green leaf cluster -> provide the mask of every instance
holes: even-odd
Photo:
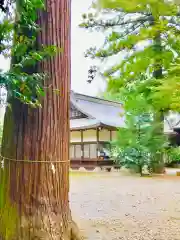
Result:
[[[142,171],[142,167],[146,165],[151,168],[154,163],[158,163],[157,154],[163,153],[167,146],[168,142],[161,130],[163,124],[155,121],[154,113],[152,108],[142,94],[137,93],[134,89],[128,90],[129,94],[125,93],[127,97],[125,106],[126,128],[119,128],[117,136],[117,140],[112,143],[113,148],[112,153],[114,160],[121,164],[129,167],[136,166]],[[122,101],[124,97],[122,94]]]
[[[45,60],[50,57],[54,56],[55,53],[60,50],[53,46],[47,46],[38,44],[37,34],[41,31],[37,22],[38,14],[38,10],[44,10],[44,0],[21,0],[17,1],[15,6],[10,12],[6,12],[2,17],[0,21],[0,54],[6,57],[11,58],[11,67],[9,71],[5,72],[0,68],[0,86],[6,88],[8,92],[8,98],[16,98],[26,104],[29,104],[34,107],[40,106],[40,98],[45,95],[44,86],[44,82],[48,77],[46,73],[39,72],[37,68],[37,64]]]
[[[179,164],[180,160],[180,147],[172,147],[174,148],[170,148],[167,152],[167,153],[170,158],[171,164],[172,162],[177,163],[178,162]]]
[[[94,4],[95,12],[89,18],[88,14],[84,17],[80,26],[87,29],[102,31],[104,32],[105,40],[101,48],[92,47],[87,51],[86,56],[103,59],[111,59],[112,56],[117,58],[117,63],[110,67],[103,73],[108,81],[108,91],[113,93],[120,92],[125,88],[130,85],[138,83],[138,90],[144,93],[156,110],[168,111],[170,109],[179,111],[179,96],[178,91],[179,79],[178,75],[179,70],[180,40],[180,18],[179,7],[174,1],[154,0],[134,0],[130,2],[122,0],[99,0]],[[122,52],[125,56],[123,60],[119,60]],[[165,95],[167,101],[164,102],[163,95]],[[172,91],[176,93],[171,97]],[[144,79],[140,78],[143,74]]]

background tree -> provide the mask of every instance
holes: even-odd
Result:
[[[148,103],[152,105],[156,114],[154,120],[156,125],[164,120],[164,114],[171,109],[178,110],[179,100],[177,86],[177,68],[173,73],[174,67],[172,66],[177,66],[179,61],[179,7],[173,1],[155,0],[134,0],[131,2],[120,0],[115,1],[109,0],[98,1],[94,6],[96,10],[94,14],[83,15],[84,20],[80,27],[93,30],[104,31],[105,39],[103,46],[99,49],[91,47],[87,52],[86,56],[105,60],[109,59],[109,62],[116,57],[118,63],[108,67],[104,74],[108,81],[108,91],[114,93],[122,91],[122,89],[132,85],[138,85],[137,90],[145,95],[148,100]],[[156,131],[163,133],[163,125]],[[173,87],[168,87],[173,76]],[[161,154],[157,154],[157,158],[163,160]],[[166,101],[162,100],[163,94],[166,94]],[[174,90],[175,96],[171,94]]]
[[[142,175],[144,166],[147,166],[150,171],[151,168],[153,172],[162,172],[163,170],[162,165],[159,169],[159,165],[161,164],[156,157],[157,153],[163,153],[166,145],[167,141],[164,135],[157,131],[161,127],[160,124],[154,123],[154,114],[151,106],[147,102],[143,95],[138,93],[132,88],[125,91],[129,92],[125,94],[127,99],[126,100],[125,109],[126,127],[118,130],[117,138],[112,144],[112,154],[115,160],[122,165],[131,168],[135,169]]]
[[[166,111],[173,106],[170,105],[171,99],[169,94],[167,101],[161,105],[161,101],[154,103],[154,92],[157,92],[156,100],[163,96],[158,95],[161,90],[162,84],[165,84],[170,81],[170,72],[173,65],[178,63],[179,59],[179,8],[173,1],[153,0],[143,1],[145,0],[134,0],[130,2],[126,2],[122,0],[115,1],[107,0],[101,0],[95,6],[96,12],[92,14],[83,15],[84,20],[80,27],[93,30],[104,31],[105,37],[104,45],[99,49],[93,48],[93,47],[88,50],[86,56],[89,56],[93,58],[98,58],[102,60],[109,59],[109,61],[115,56],[117,60],[117,63],[110,67],[104,72],[104,76],[108,79],[108,91],[117,92],[128,85],[135,82],[141,78],[141,73],[144,76],[140,90],[146,94],[151,104],[159,111]],[[122,59],[122,53],[124,57]]]
[[[11,107],[6,109],[4,124],[3,140],[2,147],[2,158],[4,162],[4,171],[7,175],[9,185],[7,190],[10,195],[11,202],[17,209],[21,220],[16,222],[16,234],[12,239],[63,239],[67,240],[74,239],[79,239],[77,228],[71,217],[68,194],[69,190],[69,100],[70,74],[70,1],[45,1],[45,9],[42,1],[33,0],[29,2],[25,1],[20,1],[16,8],[16,22],[9,20],[7,26],[12,28],[8,32],[9,36],[13,37],[15,44],[11,49],[12,55],[12,65],[9,72],[1,74],[1,78],[8,91],[8,103]],[[49,59],[45,58],[56,50],[50,45],[54,45],[64,50],[60,53],[59,51]],[[41,108],[33,108],[31,107],[41,105]],[[37,14],[38,7],[41,10]],[[4,46],[4,50],[9,49]],[[6,24],[4,20],[2,24]]]

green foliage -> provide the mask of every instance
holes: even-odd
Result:
[[[142,94],[137,94],[133,88],[128,90],[129,94],[125,93],[127,97],[125,106],[126,128],[122,128],[118,130],[117,140],[112,143],[113,147],[113,151],[112,154],[117,162],[128,167],[132,167],[137,166],[141,173],[143,166],[148,165],[146,166],[152,167],[153,163],[157,162],[157,153],[162,153],[167,143],[167,141],[161,130],[162,124],[156,122],[154,117],[154,113],[151,106],[147,102],[147,101]]]
[[[52,56],[56,53],[58,49],[54,46],[41,46],[37,44],[37,33],[41,30],[36,22],[37,22],[37,10],[41,10],[44,9],[44,0],[30,0],[32,1],[23,0],[21,1],[17,1],[15,9],[11,9],[12,13],[6,12],[3,16],[3,12],[0,9],[2,16],[0,23],[0,54],[4,55],[4,57],[11,57],[11,67],[8,72],[4,72],[0,68],[0,85],[4,87],[8,90],[8,98],[14,97],[17,98],[24,103],[29,104],[33,106],[39,106],[39,98],[44,96],[44,90],[43,86],[44,81],[48,76],[44,73],[39,73],[36,67],[37,63],[43,61],[47,58]],[[12,15],[15,14],[15,17]]]
[[[100,97],[106,99],[107,100],[121,102],[122,101],[122,97],[119,93],[115,93],[113,94],[110,92],[102,92],[104,93],[100,94]]]
[[[180,32],[179,27],[180,22],[179,7],[173,1],[155,0],[135,0],[131,1],[117,0],[100,0],[94,5],[95,13],[87,15],[83,15],[83,21],[80,26],[84,28],[93,30],[104,31],[105,39],[103,46],[99,49],[93,47],[88,50],[86,55],[93,58],[110,59],[112,56],[117,57],[117,64],[111,67],[104,72],[104,76],[108,79],[108,91],[115,93],[120,91],[124,88],[141,80],[138,84],[138,90],[146,94],[149,104],[153,105],[154,109],[159,110],[168,111],[169,109],[176,110],[180,110],[179,101],[179,79],[178,75],[179,69],[180,41],[179,36]],[[126,55],[123,60],[119,60],[119,57],[122,53]],[[140,79],[142,74],[145,79]],[[164,102],[164,95],[167,97]]]
[[[174,67],[173,64],[169,70],[169,74],[159,81],[156,85],[157,86],[151,86],[152,92],[151,98],[153,101],[154,105],[156,105],[159,109],[160,107],[164,108],[169,109],[173,111],[178,112],[180,111],[180,80],[179,69],[180,71],[179,59],[177,59],[177,63],[178,62]]]
[[[169,149],[167,153],[170,158],[172,163],[175,163],[180,162],[180,147],[173,147]]]

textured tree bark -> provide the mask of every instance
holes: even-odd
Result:
[[[69,199],[68,195],[69,189],[69,105],[70,79],[70,0],[46,0],[46,12],[39,12],[39,23],[42,30],[38,37],[38,43],[45,45],[55,45],[62,48],[62,52],[44,62],[38,67],[40,71],[48,73],[49,77],[45,81],[46,90],[46,94],[42,101],[42,108],[33,109],[25,105],[14,99],[10,99],[11,105],[11,109],[7,108],[5,115],[2,155],[8,158],[19,160],[33,160],[44,161],[38,163],[11,161],[5,158],[5,169],[8,173],[10,186],[9,189],[11,201],[16,205],[20,216],[20,220],[17,226],[17,235],[13,239],[24,240],[40,239],[47,240],[60,240],[81,239],[75,224],[72,220],[69,205]],[[59,89],[59,94],[54,93],[53,89]],[[58,163],[56,161],[64,161]]]

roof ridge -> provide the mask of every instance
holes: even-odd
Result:
[[[77,97],[80,96],[93,100],[94,99],[95,100],[99,100],[105,102],[112,103],[113,104],[117,104],[122,106],[123,104],[121,102],[109,100],[103,98],[92,96],[79,93],[75,92],[72,93],[75,94]]]

